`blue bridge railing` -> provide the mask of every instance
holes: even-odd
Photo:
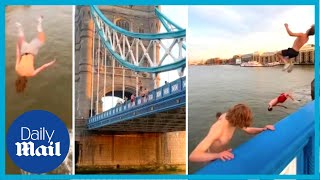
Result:
[[[138,97],[132,102],[129,100],[121,105],[110,109],[104,112],[91,117],[88,121],[87,126],[89,130],[97,129],[98,128],[136,118],[142,117],[156,113],[174,109],[184,106],[186,102],[185,98],[186,86],[186,79],[187,78],[183,77],[178,79],[159,88],[155,89],[151,91],[144,97]]]
[[[233,151],[234,155],[234,160],[226,161],[217,160],[210,163],[195,173],[198,174],[280,174],[285,167],[295,158],[297,158],[296,169],[296,174],[314,174],[314,162],[315,158],[314,149],[314,125],[315,121],[314,102],[311,102],[292,114],[275,124],[276,131],[266,131],[258,135],[247,142],[241,145]]]

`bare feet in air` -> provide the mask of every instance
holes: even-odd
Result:
[[[43,19],[43,16],[42,15],[37,18],[38,23],[42,23]]]
[[[294,64],[292,63],[290,63],[290,65],[287,70],[288,73],[292,72]]]
[[[22,28],[22,24],[20,22],[16,22],[15,24],[18,29],[21,28]]]
[[[16,22],[15,24],[17,28],[18,32],[18,35],[21,36],[23,35],[23,27],[21,23],[20,22]]]

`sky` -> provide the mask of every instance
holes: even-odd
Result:
[[[288,23],[289,27],[292,32],[305,32],[315,21],[313,6],[286,6],[281,6],[189,6],[188,20],[189,22],[187,39],[188,45],[188,61],[201,60],[217,57],[224,58],[230,58],[234,55],[251,53],[256,51],[271,52],[285,49],[292,46],[294,38],[289,36],[285,30],[284,23]],[[310,37],[308,44],[314,44],[314,36]]]
[[[161,12],[170,19],[178,25],[183,28],[186,28],[188,24],[188,6],[170,5],[172,6],[166,5],[162,5],[161,8]],[[166,31],[164,30],[160,30],[164,32]]]

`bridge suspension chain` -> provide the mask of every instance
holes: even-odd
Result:
[[[92,41],[92,63],[91,78],[91,98],[90,117],[94,116],[93,115],[93,94],[94,88],[93,90],[94,84],[93,86],[94,82],[94,73],[95,75],[94,68],[94,61],[95,57],[94,59],[95,53],[94,54],[95,49],[94,45],[95,39],[95,26],[93,26]]]
[[[99,91],[100,77],[99,79],[100,75],[100,56],[101,52],[100,45],[100,35],[98,38],[98,44],[97,59],[98,63],[97,61],[97,81],[96,85],[97,83],[96,92],[96,114],[99,114]]]
[[[172,70],[180,68],[185,66],[185,54],[183,57],[176,55],[173,50],[174,48],[178,49],[178,54],[182,54],[183,50],[185,53],[184,47],[179,45],[185,42],[185,29],[163,33],[152,34],[150,33],[138,33],[130,32],[120,28],[115,25],[103,15],[99,8],[95,6],[91,6],[91,12],[98,34],[101,38],[104,46],[115,59],[118,62],[123,66],[137,72],[141,72],[158,73]],[[158,47],[162,48],[165,52],[161,59],[159,63],[155,63],[152,58],[152,54],[150,54],[152,47]],[[168,57],[174,58],[174,62],[169,64],[163,64],[164,60]],[[172,40],[169,46],[168,46],[163,43],[164,40]]]

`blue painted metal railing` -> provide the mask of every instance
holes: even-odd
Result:
[[[276,131],[265,131],[247,142],[241,145],[233,151],[235,158],[232,160],[224,162],[220,160],[214,161],[207,165],[203,168],[196,172],[196,174],[278,174],[297,156],[297,174],[314,174],[314,160],[315,156],[314,151],[314,126],[315,120],[314,109],[314,102],[311,102],[292,114],[280,121],[275,125]]]
[[[154,90],[150,91],[146,97],[138,97],[132,102],[129,100],[123,104],[117,107],[111,108],[111,109],[99,114],[92,117],[88,120],[87,127],[91,130],[116,123],[149,115],[164,111],[169,110],[175,109],[182,106],[185,106],[186,79],[187,78],[183,77]]]

